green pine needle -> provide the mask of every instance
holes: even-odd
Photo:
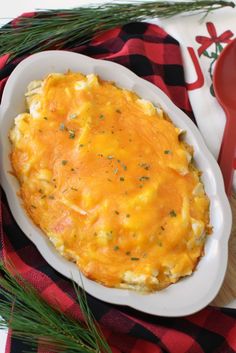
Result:
[[[3,264],[0,264],[0,270],[2,274],[0,278],[1,295],[0,300],[0,311],[1,315],[0,322],[0,328],[11,328],[14,336],[20,339],[36,352],[38,342],[45,345],[48,348],[52,347],[52,352],[80,353],[112,353],[93,316],[89,308],[84,290],[79,289],[73,282],[74,287],[82,313],[84,318],[84,322],[80,322],[65,315],[56,308],[53,308],[44,301],[33,287],[27,282],[13,269],[14,276],[9,272]]]
[[[130,4],[124,3],[110,3],[86,7],[82,6],[77,8],[61,10],[44,10],[37,12],[33,18],[24,17],[19,20],[16,27],[7,25],[0,29],[0,55],[11,53],[9,61],[18,56],[28,53],[35,53],[43,50],[54,49],[72,48],[76,44],[77,46],[86,43],[95,35],[97,35],[106,30],[132,22],[137,21],[142,21],[147,19],[156,17],[163,18],[174,16],[182,13],[198,11],[205,13],[228,6],[235,7],[235,3],[227,1],[200,0],[196,1],[186,1],[180,2],[158,1],[147,2],[139,1],[134,1]]]

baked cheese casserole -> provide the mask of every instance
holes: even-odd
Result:
[[[65,74],[52,73],[40,81],[34,81],[29,84],[26,99],[28,111],[16,117],[14,126],[10,132],[12,151],[10,156],[14,173],[20,184],[20,195],[25,209],[32,220],[47,236],[63,256],[76,263],[85,276],[106,286],[147,291],[159,290],[192,273],[203,253],[206,236],[210,233],[209,218],[209,200],[205,193],[199,172],[193,162],[193,150],[182,138],[183,132],[173,124],[161,108],[154,107],[152,103],[140,98],[133,92],[117,87],[114,83],[105,81],[93,74],[85,76],[80,73],[69,72]]]

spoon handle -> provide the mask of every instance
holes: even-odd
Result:
[[[226,116],[227,116],[225,128],[219,156],[218,161],[223,175],[226,194],[230,197],[232,189],[232,185],[234,169],[234,161],[236,149],[236,110],[225,109]]]

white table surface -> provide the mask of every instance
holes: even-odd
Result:
[[[97,3],[112,2],[116,0],[104,1],[106,0],[50,0],[46,2],[39,0],[26,0],[22,1],[16,0],[8,0],[1,3],[0,8],[0,26],[8,22],[13,18],[19,15],[24,12],[33,11],[39,9],[46,9],[44,8],[50,9],[69,8],[78,6],[83,5],[88,5]],[[7,330],[0,330],[0,353],[5,353],[5,349],[7,334]],[[232,307],[236,308],[236,300],[231,303],[226,306],[228,307]],[[121,0],[118,2],[133,2],[131,1]],[[153,22],[160,23],[160,21],[152,21]],[[166,20],[161,20],[163,24]],[[180,0],[174,0],[177,1],[182,1]]]

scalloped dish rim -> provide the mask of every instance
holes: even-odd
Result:
[[[169,317],[175,317],[189,315],[200,310],[210,303],[216,296],[222,284],[226,271],[228,256],[228,240],[230,235],[232,220],[230,205],[224,190],[223,179],[218,165],[206,146],[196,126],[170,99],[165,93],[151,83],[139,77],[128,69],[116,63],[104,60],[90,58],[84,55],[66,51],[53,50],[34,54],[24,60],[14,69],[7,82],[3,93],[0,114],[0,136],[1,148],[0,152],[1,174],[1,184],[6,194],[9,205],[13,215],[20,228],[35,245],[43,257],[52,267],[65,276],[74,280],[80,285],[82,284],[87,292],[96,298],[112,304],[125,305],[146,313]],[[40,229],[36,227],[26,213],[17,194],[19,187],[18,181],[8,171],[12,169],[9,161],[10,143],[8,137],[9,130],[13,123],[14,117],[24,110],[24,93],[29,82],[41,78],[50,72],[64,72],[68,69],[86,74],[95,73],[107,80],[114,81],[117,85],[136,92],[142,98],[152,101],[155,106],[160,105],[167,113],[175,125],[187,131],[186,141],[194,147],[194,158],[199,169],[203,171],[202,180],[205,186],[206,192],[210,200],[210,216],[213,233],[208,237],[205,247],[205,254],[200,260],[193,274],[162,290],[154,293],[144,294],[128,290],[105,287],[81,275],[78,267],[61,256]]]

